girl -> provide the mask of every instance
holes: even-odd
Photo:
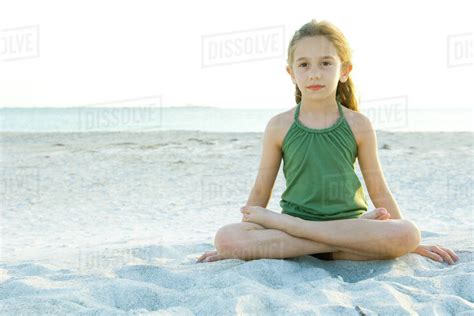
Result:
[[[369,119],[359,111],[350,74],[352,69],[350,48],[343,34],[331,23],[312,20],[300,28],[294,35],[288,48],[287,71],[296,87],[296,106],[290,110],[274,116],[268,123],[264,133],[262,155],[258,175],[246,205],[241,210],[243,217],[242,222],[224,226],[216,233],[215,240],[216,251],[205,252],[196,262],[208,262],[230,258],[249,260],[263,258],[287,258],[311,254],[323,260],[371,260],[396,258],[411,252],[442,262],[453,263],[459,259],[452,250],[436,245],[420,245],[420,233],[414,222],[404,219],[387,185],[378,159],[376,134]],[[286,187],[280,202],[282,214],[266,209],[280,165],[283,158]],[[371,199],[377,208],[369,212],[362,186],[354,170],[356,156]]]

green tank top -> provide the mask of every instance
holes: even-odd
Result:
[[[354,166],[357,155],[357,143],[349,125],[344,116],[341,103],[337,102],[339,113],[339,118],[331,127],[320,129],[314,129],[303,125],[298,119],[301,103],[300,101],[295,109],[294,120],[283,141],[282,148],[282,155],[284,163],[283,170],[286,181],[286,188],[281,197],[280,205],[283,213],[307,220],[321,221],[353,218],[357,218],[367,211],[368,206],[362,185],[355,171]]]

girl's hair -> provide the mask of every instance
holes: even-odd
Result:
[[[338,55],[341,60],[343,66],[352,65],[351,58],[351,51],[347,41],[342,32],[337,27],[326,21],[317,22],[314,18],[311,21],[303,25],[300,29],[296,31],[291,40],[288,49],[288,56],[287,63],[291,68],[294,58],[295,45],[298,41],[306,37],[311,37],[320,35],[326,37],[335,46]],[[336,99],[351,110],[358,111],[358,102],[356,97],[354,84],[350,75],[349,76],[345,83],[339,82],[338,83],[336,94]],[[297,85],[295,85],[296,89],[295,94],[295,99],[298,104],[301,100],[302,94]]]

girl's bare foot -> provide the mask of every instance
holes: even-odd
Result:
[[[215,250],[213,251],[209,251],[200,256],[196,262],[196,263],[207,262],[212,262],[221,260],[226,259],[225,257],[221,255],[216,251]]]
[[[385,220],[390,218],[390,214],[385,208],[381,207],[382,208],[377,208],[371,211],[368,211],[358,218],[366,219]]]
[[[245,206],[241,208],[241,212],[243,215],[243,221],[252,222],[260,225],[266,228],[285,230],[285,226],[291,221],[295,219],[294,217],[286,214],[278,213],[262,207],[258,206]]]
[[[263,227],[268,228],[283,230],[290,220],[295,219],[291,216],[286,214],[278,213],[262,207],[258,206],[245,206],[241,208],[241,212],[243,215],[243,221],[251,222],[262,225]],[[366,219],[381,220],[385,220],[390,218],[390,213],[384,208],[377,208],[373,210],[365,213],[358,218]]]

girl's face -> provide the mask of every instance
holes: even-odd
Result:
[[[293,82],[297,85],[301,92],[304,99],[319,100],[335,100],[338,81],[345,82],[352,68],[351,66],[342,67],[342,64],[335,47],[325,36],[313,36],[303,38],[296,43],[292,65],[287,66],[287,70],[291,77]],[[313,85],[321,85],[322,87],[318,89],[309,89]]]

